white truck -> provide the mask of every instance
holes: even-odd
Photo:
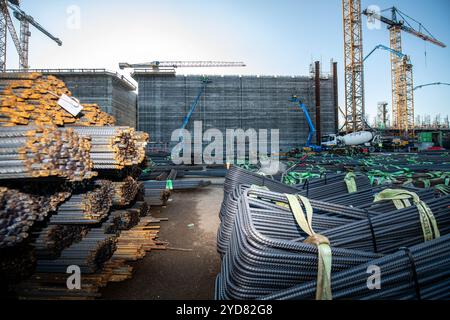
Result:
[[[381,137],[374,132],[366,131],[360,131],[341,136],[334,134],[323,136],[321,142],[321,146],[325,148],[331,148],[354,147],[367,147],[372,152],[376,150],[379,146],[381,142]]]

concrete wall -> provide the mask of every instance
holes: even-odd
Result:
[[[305,144],[309,131],[306,119],[303,113],[296,104],[289,101],[293,93],[301,97],[308,107],[314,123],[316,110],[314,81],[312,77],[238,76],[207,76],[212,82],[208,85],[187,128],[192,131],[194,121],[201,120],[204,125],[204,130],[215,127],[225,133],[225,129],[280,129],[280,145],[282,150],[287,150]],[[138,129],[149,133],[152,141],[159,142],[169,142],[172,131],[180,127],[202,85],[201,76],[164,75],[149,74],[137,71],[133,76],[138,83],[139,90],[138,97]],[[320,81],[321,91],[321,123],[322,135],[335,132],[335,107],[332,77],[323,77]]]

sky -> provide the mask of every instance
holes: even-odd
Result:
[[[159,60],[198,60],[243,61],[248,66],[244,68],[198,69],[178,69],[179,74],[299,75],[309,75],[309,64],[317,60],[322,62],[324,72],[330,71],[330,60],[338,61],[339,74],[339,105],[345,105],[343,80],[344,76],[343,51],[342,0],[111,0],[22,0],[22,9],[32,16],[44,27],[64,42],[62,48],[32,27],[30,43],[30,67],[35,68],[104,68],[118,71],[118,62],[138,63]],[[414,66],[414,85],[436,82],[450,82],[450,69],[449,48],[440,48],[408,34],[403,34],[403,52],[409,55]],[[450,46],[450,0],[362,0],[363,9],[374,4],[384,10],[394,5],[410,16],[421,22],[439,40]],[[365,85],[366,111],[371,119],[375,116],[378,102],[387,101],[391,106],[391,80],[389,54],[384,51],[377,51],[365,62]],[[436,86],[415,90],[415,104],[416,114],[449,115],[450,86]],[[389,31],[383,26],[378,29],[369,29],[366,24],[367,18],[363,17],[364,54],[368,54],[378,44],[389,45]],[[8,48],[7,68],[14,68],[18,66],[17,54],[9,39]]]

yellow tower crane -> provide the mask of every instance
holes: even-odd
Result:
[[[393,128],[398,130],[406,136],[414,132],[414,96],[413,67],[408,56],[402,57],[391,52],[391,67],[392,89],[392,106]],[[444,48],[446,45],[432,36],[430,32],[419,22],[411,18],[396,8],[393,7],[382,11],[390,10],[392,15],[391,19],[381,16],[380,12],[376,12],[369,9],[364,10],[363,14],[373,21],[374,19],[378,20],[387,25],[390,32],[390,48],[397,52],[403,52],[401,33],[403,31],[413,35],[423,40]],[[418,31],[407,20],[410,20],[419,25]],[[396,17],[400,15],[401,21]]]
[[[342,130],[348,133],[366,129],[364,95],[364,77],[363,54],[362,22],[361,7],[361,0],[342,0],[343,8],[344,49],[345,71],[345,109],[343,113],[345,120]]]

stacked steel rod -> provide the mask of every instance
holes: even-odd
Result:
[[[87,226],[79,225],[50,225],[36,233],[36,239],[33,244],[38,258],[43,259],[55,259],[60,256],[61,251],[68,247],[74,243],[81,241],[83,237],[87,234],[88,228]]]
[[[58,207],[57,213],[51,217],[49,223],[52,224],[94,224],[98,223],[107,216],[112,205],[113,201],[113,194],[114,190],[113,185],[109,180],[97,180],[93,190],[80,194],[73,194],[70,199]]]
[[[42,273],[65,273],[69,265],[76,265],[80,267],[82,273],[94,273],[100,270],[105,262],[109,260],[113,254],[116,248],[116,237],[113,235],[105,234],[102,228],[98,228],[94,229],[91,229],[85,237],[79,242],[74,244],[62,251],[60,257],[54,260],[38,260],[36,271]]]
[[[128,127],[73,127],[72,129],[78,134],[84,137],[89,137],[91,141],[90,157],[94,165],[94,169],[98,170],[103,169],[119,170],[127,166],[138,165],[145,159],[145,149],[147,142],[148,134],[136,131],[132,128]]]
[[[330,242],[332,261],[331,268],[333,297],[348,299],[414,299],[416,287],[423,292],[422,298],[437,299],[448,297],[448,271],[450,267],[449,246],[440,240],[450,235],[450,196],[438,196],[430,190],[418,190],[406,187],[407,192],[415,192],[418,198],[402,209],[398,209],[389,198],[380,202],[373,203],[375,195],[384,190],[378,186],[351,193],[346,192],[327,198],[328,194],[315,192],[315,188],[310,189],[310,196],[320,195],[319,199],[309,199],[313,214],[312,229]],[[298,224],[286,194],[304,194],[304,190],[292,188],[290,193],[280,185],[239,169],[231,171],[225,186],[225,196],[220,213],[221,223],[218,234],[218,250],[222,257],[222,267],[216,281],[216,299],[313,299],[316,293],[318,270],[318,250],[316,245],[308,243],[308,235]],[[371,265],[384,266],[382,277],[386,277],[385,269],[393,270],[382,283],[391,284],[384,290],[367,290],[367,268]],[[425,234],[426,227],[423,223],[423,213],[419,206],[425,206],[435,222],[431,234]],[[419,286],[411,280],[412,270],[416,267],[424,271],[417,274]],[[244,177],[245,185],[240,183],[239,177]],[[434,274],[427,274],[425,270],[433,270]],[[276,192],[268,191],[272,188],[281,190]],[[399,247],[407,248],[398,252]],[[231,192],[229,186],[235,186]],[[430,236],[435,239],[428,242]]]
[[[58,204],[66,199],[71,193],[64,191],[57,191],[44,195],[21,192],[19,190],[0,187],[0,248],[5,247],[13,246],[23,241],[28,238],[31,228],[36,221],[41,221],[46,217],[49,212],[56,210]]]
[[[450,235],[446,235],[437,239],[410,247],[397,249],[394,253],[339,273],[331,274],[331,286],[334,299],[387,300],[450,300],[450,270],[449,266],[450,260]],[[309,299],[314,299],[317,282],[313,281],[299,285],[262,297],[266,300]],[[375,266],[382,270],[380,287],[375,290],[368,288],[368,271]]]
[[[125,206],[130,204],[135,198],[139,190],[139,185],[136,180],[130,176],[125,178],[123,182],[112,182],[113,190],[113,204],[116,206]]]
[[[92,104],[84,105],[81,115],[75,117],[58,105],[58,99],[63,94],[71,96],[70,92],[62,81],[53,76],[44,76],[38,73],[2,73],[0,76],[0,105],[1,109],[0,118],[0,126],[4,126],[9,127],[19,125],[42,124],[62,126],[66,125],[95,126],[113,125],[116,122],[114,118],[101,110],[97,105]]]
[[[53,127],[35,127],[21,126],[20,127],[0,128],[0,179],[36,178],[39,177],[60,177],[65,178],[71,181],[79,181],[91,178],[97,174],[92,171],[92,164],[89,153],[90,147],[90,143],[88,139],[81,137],[72,130],[68,129],[64,130],[58,130]]]
[[[17,277],[6,279],[8,284],[13,284],[22,297],[67,298],[80,297],[97,297],[99,287],[110,281],[120,281],[131,277],[131,268],[125,264],[126,259],[135,260],[153,248],[163,248],[156,240],[157,228],[148,224],[161,221],[148,217],[150,206],[145,200],[145,186],[134,179],[139,176],[144,158],[148,135],[128,127],[103,126],[114,124],[114,118],[101,111],[96,105],[83,105],[83,111],[75,118],[59,106],[57,101],[62,94],[71,95],[62,81],[50,76],[43,76],[39,74],[3,74],[0,77],[0,215],[0,253],[2,260],[0,271],[0,283],[12,266],[17,268]],[[83,290],[75,294],[69,292],[62,281],[69,265],[79,266],[83,275]],[[125,231],[118,255],[112,258],[117,248],[116,239]],[[36,272],[29,280],[16,284],[34,270]],[[19,244],[28,251],[14,253]],[[24,268],[15,267],[21,262]],[[93,180],[98,174],[102,178]]]

